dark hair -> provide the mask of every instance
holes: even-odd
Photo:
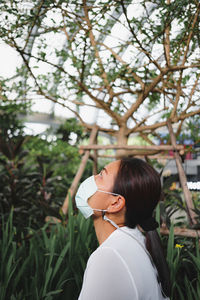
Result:
[[[126,201],[125,225],[131,228],[135,228],[139,224],[145,232],[146,230],[146,246],[153,259],[155,265],[157,269],[164,294],[169,297],[170,295],[170,279],[169,271],[162,247],[160,238],[156,230],[158,224],[153,217],[154,208],[162,197],[162,193],[160,177],[155,169],[143,160],[135,158],[123,158],[120,162],[119,170],[114,183],[113,192],[114,193],[122,195]]]

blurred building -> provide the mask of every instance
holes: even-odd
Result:
[[[186,149],[185,154],[181,156],[182,162],[183,167],[187,178],[188,188],[195,191],[200,191],[200,143],[198,144],[189,146],[189,150]],[[175,159],[173,159],[174,155],[173,151],[169,151],[169,155],[173,158],[168,161],[164,169],[163,174],[163,181],[164,181],[171,176],[178,175],[178,172]],[[175,188],[179,188],[181,186],[177,178],[177,181],[173,183],[173,187]]]

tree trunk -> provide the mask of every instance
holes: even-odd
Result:
[[[125,126],[121,126],[119,130],[116,137],[117,141],[117,145],[124,145],[122,146],[127,145],[128,140],[127,129]],[[124,149],[118,149],[116,152],[116,158],[119,159],[125,156],[128,156],[128,153],[131,152]]]

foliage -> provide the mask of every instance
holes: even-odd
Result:
[[[199,259],[200,257],[199,246],[199,242],[197,238],[195,243],[194,241],[184,238],[180,238],[174,237],[173,229],[173,225],[171,225],[169,237],[167,247],[167,259],[170,270],[172,289],[172,299],[199,299],[200,295],[199,281],[200,279],[200,263]]]
[[[183,126],[189,126],[185,120],[199,114],[199,82],[200,78],[199,49],[199,4],[197,0],[155,1],[113,1],[65,1],[43,1],[37,0],[26,5],[23,0],[11,1],[1,1],[0,8],[2,13],[0,35],[2,41],[15,49],[24,63],[17,69],[15,78],[2,78],[2,92],[11,95],[12,99],[24,97],[26,99],[36,93],[72,111],[86,127],[90,128],[87,117],[81,113],[81,107],[93,106],[104,112],[109,120],[108,124],[100,124],[100,130],[116,135],[118,142],[122,140],[125,144],[130,133],[142,133],[148,141],[149,132],[157,140],[163,141],[158,135],[156,130],[166,125],[167,118],[178,125],[177,136],[179,136]],[[111,128],[114,121],[115,125]]]
[[[46,162],[42,158],[38,158],[38,163],[31,166],[31,168],[27,162],[28,158],[28,152],[21,147],[12,159],[2,160],[0,167],[1,182],[0,185],[1,219],[3,215],[8,215],[12,206],[14,207],[14,223],[17,224],[18,232],[20,235],[20,232],[26,230],[26,227],[30,225],[35,228],[39,227],[43,224],[45,216],[52,213],[54,216],[58,216],[60,203],[59,195],[55,187],[57,184],[58,190],[62,187],[62,194],[64,194],[64,190],[58,177],[54,176],[52,170],[46,166]]]
[[[74,118],[70,118],[66,120],[64,124],[61,124],[57,130],[56,129],[56,134],[61,140],[69,143],[71,140],[73,143],[74,144],[78,144],[87,136],[85,135],[84,137],[83,127],[79,124],[78,124],[76,119]],[[72,136],[73,134],[73,138]]]
[[[194,206],[194,210],[196,214],[197,227],[196,225],[195,228],[199,228],[200,226],[199,222],[200,224],[200,192],[193,192],[193,198]]]
[[[56,177],[60,183],[55,182],[55,189],[59,196],[59,192],[61,191],[59,204],[63,203],[63,197],[65,197],[66,192],[70,186],[73,179],[77,171],[78,167],[80,163],[80,154],[78,148],[79,143],[88,138],[88,133],[83,130],[83,128],[75,118],[69,118],[55,130],[50,128],[42,139],[40,136],[35,136],[28,140],[25,147],[29,152],[29,164],[31,165],[39,162],[41,170],[44,168],[52,171],[52,176]],[[88,160],[85,170],[83,174],[83,179],[88,177],[92,171],[92,162]],[[51,140],[50,136],[54,136]],[[41,165],[43,162],[43,166]]]
[[[180,156],[182,157],[182,161],[184,162],[185,156],[188,152],[191,153],[197,153],[199,152],[200,140],[200,121],[199,114],[192,117],[190,117],[185,121],[184,130],[183,130],[176,136],[176,140],[178,144],[185,144],[184,155]],[[162,132],[162,137],[161,137],[164,143],[166,143],[169,139],[169,134],[163,134]]]
[[[9,299],[30,299],[39,300],[44,299],[48,300],[53,299],[76,299],[81,287],[83,274],[88,257],[97,244],[94,234],[92,225],[90,220],[85,221],[80,214],[73,216],[72,208],[70,205],[67,226],[60,224],[51,225],[47,224],[38,231],[29,229],[30,238],[22,238],[20,243],[17,243],[15,235],[17,229],[12,223],[13,213],[12,211],[7,222],[3,222],[1,230],[0,249],[1,264],[0,275],[0,285],[1,289],[0,300]]]
[[[164,201],[160,201],[159,206],[160,213],[162,221],[169,229],[172,223],[174,226],[183,227],[192,227],[190,226],[188,217],[186,204],[184,198],[183,192],[181,188],[175,188],[173,187],[173,183],[178,181],[180,177],[176,174],[168,177],[164,179],[162,190],[163,188],[163,197]],[[197,216],[196,217],[197,224],[191,226],[195,229],[200,229],[200,193],[196,191],[195,192],[191,192],[192,199],[194,206],[194,212],[195,210]]]
[[[182,191],[177,189],[171,189],[171,187],[172,183],[178,181],[178,174],[175,175],[171,176],[165,180],[163,186],[163,190],[165,201],[161,202],[160,203],[161,215],[166,225],[167,225],[169,229],[171,225],[171,218],[178,212],[179,217],[175,217],[177,218],[172,222],[175,222],[176,226],[179,226],[186,225],[186,221],[184,215],[183,217],[183,212],[186,213],[186,207],[184,202],[182,198]]]
[[[1,265],[0,272],[0,283],[1,291],[0,300],[13,299],[32,300],[39,299],[44,299],[48,300],[55,299],[77,299],[82,283],[83,274],[89,255],[97,248],[97,242],[91,219],[85,220],[80,213],[74,214],[70,200],[67,224],[63,223],[54,224],[54,225],[47,224],[40,229],[36,231],[29,228],[29,237],[24,238],[22,233],[21,243],[17,243],[16,238],[16,232],[17,228],[12,224],[13,212],[12,210],[8,220],[3,222],[1,229],[0,250]],[[194,300],[199,299],[200,293],[199,287],[200,273],[200,257],[198,241],[174,237],[173,224],[170,230],[169,238],[162,237],[162,241],[165,249],[171,274],[172,294],[171,300],[184,299]]]
[[[10,139],[14,139],[16,137],[23,135],[23,125],[19,118],[19,115],[27,113],[29,107],[29,103],[23,103],[20,101],[10,101],[5,98],[2,100],[0,100],[0,133],[1,139],[3,138],[6,142]]]
[[[197,237],[196,242],[194,238],[174,236],[174,226],[173,221],[169,226],[170,231],[168,236],[161,236],[163,247],[165,250],[167,260],[170,272],[171,288],[171,300],[180,300],[189,299],[194,300],[199,299],[200,293],[199,285],[200,279],[200,264],[199,258],[200,254],[199,247],[199,241]],[[157,206],[156,213],[156,218],[160,225],[160,223],[162,212],[160,206]]]
[[[25,109],[23,104],[4,100],[1,104],[0,109],[2,117],[1,121],[0,144],[0,223],[3,216],[8,217],[12,206],[14,215],[13,220],[15,226],[17,226],[17,235],[20,240],[22,230],[26,234],[28,226],[37,229],[43,225],[45,217],[49,215],[60,217],[60,208],[77,170],[80,161],[80,157],[77,147],[69,144],[69,138],[62,139],[68,129],[68,125],[71,124],[70,131],[77,135],[77,141],[85,137],[80,126],[76,123],[74,119],[70,119],[63,125],[58,138],[54,133],[54,140],[49,141],[47,136],[45,140],[38,136],[26,136],[23,130],[24,128],[23,122],[19,120],[19,114]],[[88,167],[84,175],[86,178],[91,171],[91,163],[88,163]]]

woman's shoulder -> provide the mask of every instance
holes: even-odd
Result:
[[[102,245],[97,248],[90,257],[88,261],[87,268],[88,275],[90,273],[91,276],[97,276],[92,274],[98,274],[100,281],[106,278],[106,280],[110,280],[109,278],[117,278],[121,281],[123,277],[127,283],[129,281],[129,286],[132,291],[139,295],[142,295],[141,298],[154,287],[155,292],[150,292],[153,296],[149,299],[163,299],[162,297],[157,295],[156,293],[160,294],[159,293],[158,285],[155,272],[149,259],[147,254],[143,251],[144,243],[144,238],[141,232],[137,229],[131,229],[123,227],[119,230],[114,231]],[[146,283],[146,287],[144,292],[144,280]],[[140,299],[140,297],[136,299]]]
[[[129,256],[133,257],[134,253],[138,253],[142,248],[145,248],[145,239],[143,235],[137,228],[133,229],[127,227],[123,227],[114,231],[91,255],[89,260],[94,261],[95,259],[99,260],[99,258],[104,258],[107,256],[113,255],[113,259],[115,258],[114,257],[123,259],[125,257]]]
[[[93,252],[88,261],[87,266],[84,277],[85,287],[86,291],[90,290],[90,297],[84,298],[85,299],[97,299],[95,293],[95,297],[91,297],[91,290],[98,291],[98,299],[138,299],[138,293],[136,285],[134,279],[131,274],[127,265],[118,251],[113,247],[104,245],[99,247]],[[113,286],[115,287],[113,290]]]
[[[137,227],[133,229],[125,226],[123,227],[121,227],[114,231],[102,244],[99,248],[110,247],[110,248],[119,249],[123,249],[127,247],[127,246],[133,248],[137,247],[141,247],[145,248],[145,238],[144,236]]]

